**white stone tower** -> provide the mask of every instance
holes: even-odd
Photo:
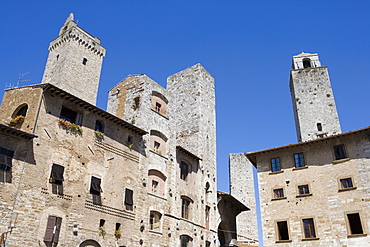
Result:
[[[42,83],[50,83],[92,104],[96,105],[96,100],[103,58],[105,55],[105,48],[100,45],[100,39],[92,36],[78,26],[73,17],[72,12],[60,30],[59,36],[50,43],[49,48],[49,53],[42,81]]]
[[[290,75],[290,88],[294,112],[298,142],[303,142],[341,133],[341,129],[338,116],[333,93],[328,73],[327,66],[321,66],[318,56],[318,54],[302,53],[293,57],[292,68]]]

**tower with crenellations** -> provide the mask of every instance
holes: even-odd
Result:
[[[48,49],[49,53],[42,81],[42,83],[50,83],[94,105],[96,104],[96,100],[103,58],[105,55],[105,48],[100,45],[100,39],[93,36],[78,26],[74,19],[72,12],[60,30],[58,37],[51,41]]]

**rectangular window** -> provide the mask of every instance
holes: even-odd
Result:
[[[298,186],[299,195],[306,195],[310,194],[308,185],[302,185]]]
[[[64,171],[64,167],[60,165],[54,164],[53,164],[50,176],[49,181],[52,185],[52,193],[55,194],[63,195],[63,183],[64,179],[63,175]]]
[[[345,179],[340,179],[340,181],[341,189],[353,188],[353,186],[352,179],[350,178],[343,178]]]
[[[85,58],[83,58],[83,60],[82,64],[85,65],[87,64],[87,59]]]
[[[364,234],[363,230],[359,213],[353,213],[351,214],[347,214],[348,222],[350,231],[350,235],[360,234]]]
[[[303,219],[302,222],[303,220],[304,235],[306,239],[309,238],[316,238],[314,223],[313,219],[311,218],[307,219]]]
[[[101,205],[102,204],[101,199],[101,179],[97,178],[93,176],[91,178],[90,192],[93,196],[93,203],[99,205]]]
[[[12,181],[12,162],[14,154],[14,151],[12,151],[8,149],[0,147],[0,182],[2,182],[11,183]]]
[[[280,162],[280,158],[272,158],[271,161],[271,171],[274,172],[281,171]]]
[[[157,181],[153,180],[152,181],[152,191],[155,195],[157,193],[158,189],[158,187],[159,183]]]
[[[342,143],[341,145],[337,145],[332,148],[334,148],[335,160],[338,160],[347,158],[344,146]]]
[[[207,241],[206,240],[205,246],[207,247],[211,247],[211,242]]]
[[[288,227],[287,221],[280,221],[282,222],[277,222],[278,238],[278,240],[289,240],[289,236]]]
[[[190,201],[187,199],[183,198],[182,201],[182,218],[189,219],[189,213]]]
[[[132,206],[133,206],[133,190],[129,189],[126,188],[125,191],[125,205]]]
[[[206,206],[205,211],[205,222],[206,224],[205,229],[207,230],[211,229],[209,227],[210,211],[210,207],[208,206]]]
[[[157,212],[151,211],[150,214],[150,223],[149,221],[150,230],[156,231],[159,232],[160,230],[160,224],[161,214]]]
[[[274,194],[274,199],[283,198],[284,198],[284,192],[282,188],[280,189],[275,189],[273,190]]]
[[[303,153],[296,153],[298,154],[294,154],[295,168],[303,167],[305,166],[304,157]]]
[[[154,151],[158,151],[159,150],[160,144],[159,142],[154,141]]]
[[[48,219],[45,233],[44,240],[46,242],[58,243],[59,239],[59,235],[61,227],[62,218],[56,216],[50,215],[49,215]]]
[[[63,106],[60,114],[60,118],[63,119],[64,119],[72,123],[76,123],[77,119],[77,112]]]
[[[159,114],[161,109],[161,103],[160,105],[157,101],[156,103],[155,109]]]

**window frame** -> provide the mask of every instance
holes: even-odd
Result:
[[[55,194],[62,195],[64,194],[63,190],[64,174],[64,170],[65,170],[64,166],[62,166],[58,164],[53,163],[51,169],[49,181],[50,184],[52,184],[52,193]]]
[[[277,200],[286,199],[287,197],[285,195],[284,189],[283,187],[280,187],[272,189],[272,200]],[[282,196],[280,195],[281,193],[282,195]],[[279,193],[276,193],[277,192]]]
[[[348,157],[345,146],[344,144],[338,144],[340,145],[335,145],[333,146],[334,160],[336,161],[341,160],[349,158]]]
[[[309,218],[306,217],[301,219],[302,233],[302,240],[314,240],[319,239],[317,236],[316,232],[317,232],[315,221],[313,217]],[[306,228],[306,223],[310,225],[307,225],[308,228]],[[307,232],[308,230],[308,234],[307,236]]]
[[[354,182],[352,177],[350,176],[347,177],[344,177],[338,178],[339,187],[339,191],[343,191],[356,189],[358,187],[354,186]],[[344,181],[345,180],[350,180],[350,185],[352,186],[347,187],[346,188],[342,181]]]
[[[359,211],[353,211],[351,212],[347,212],[346,211],[345,216],[346,225],[348,236],[349,237],[366,236],[367,234],[365,232],[365,226],[363,223],[362,218]],[[353,233],[353,229],[352,226],[351,221],[348,216],[350,215],[358,215],[358,219],[357,220],[359,221],[362,232],[360,233]]]
[[[309,184],[301,184],[297,185],[297,196],[295,197],[299,197],[312,196],[311,189]],[[307,192],[309,193],[301,193],[301,188],[299,187],[303,187],[307,188]]]
[[[54,215],[49,215],[47,220],[45,233],[44,236],[44,242],[58,243],[59,239],[59,236],[61,228],[62,218]]]
[[[185,219],[190,220],[191,216],[191,205],[193,201],[188,197],[186,196],[181,196],[181,218]]]
[[[1,177],[0,182],[5,183],[11,183],[12,181],[12,174],[13,160],[15,151],[11,150],[6,148],[0,147],[0,175]]]
[[[273,157],[275,158],[271,158],[270,161],[270,167],[272,172],[280,172],[281,170],[281,162],[280,157]],[[277,165],[276,165],[276,161],[278,161]],[[275,166],[277,166],[278,164],[278,167]]]
[[[304,154],[303,152],[299,152],[301,153],[297,153],[293,154],[293,156],[295,168],[301,168],[306,167],[305,159]]]
[[[276,243],[290,242],[292,241],[291,238],[289,220],[287,219],[283,219],[281,220],[276,220],[275,223],[275,229],[276,239]],[[283,223],[284,221],[286,224],[286,231],[288,238],[289,239],[282,239],[281,237],[282,235],[280,230],[279,223]]]
[[[149,224],[149,230],[152,231],[157,232],[161,232],[161,230],[162,214],[160,212],[153,210],[150,211]]]

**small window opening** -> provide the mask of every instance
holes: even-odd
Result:
[[[322,131],[322,124],[321,123],[317,123],[317,127],[318,131]]]
[[[159,183],[157,181],[153,180],[152,181],[152,185],[151,189],[152,187],[152,192],[155,193],[157,193]]]
[[[185,198],[183,198],[182,201],[182,218],[189,219],[189,212],[190,204],[190,200],[189,200]]]
[[[157,212],[151,211],[150,214],[150,222],[149,220],[150,226],[150,230],[156,231],[160,231],[160,224],[161,214]]]
[[[271,170],[272,172],[276,172],[281,170],[280,163],[280,158],[272,158],[271,161]]]
[[[314,223],[313,219],[311,218],[309,219],[303,219],[304,232],[305,238],[316,238]]]
[[[344,145],[342,144],[340,145],[338,145],[334,146],[334,149],[335,159],[338,160],[347,158],[346,153],[344,147]]]
[[[296,153],[298,154],[294,154],[295,168],[303,167],[305,166],[304,157],[303,153]]]
[[[209,230],[210,229],[209,225],[210,215],[210,207],[208,206],[206,206],[205,211],[205,221],[206,225],[205,226],[206,230]]]
[[[282,188],[280,189],[275,189],[273,190],[274,194],[274,199],[283,198],[284,198],[284,192]]]
[[[14,154],[14,151],[9,150],[5,148],[0,147],[0,182],[12,183],[12,162]]]
[[[64,167],[60,165],[56,164],[53,164],[50,176],[49,181],[52,185],[52,193],[55,194],[63,195],[63,183],[64,179],[63,175],[64,171]]]
[[[353,188],[353,186],[352,179],[350,178],[343,178],[345,179],[340,179],[341,188],[344,189],[349,188]]]
[[[302,186],[298,186],[299,194],[300,195],[308,195],[309,193],[309,189],[308,185],[300,185]]]
[[[103,227],[105,223],[105,220],[104,219],[100,219],[99,226],[99,227]]]
[[[180,163],[180,177],[182,180],[186,180],[190,171],[189,172],[190,168],[189,170],[189,165],[185,164],[187,163],[181,162]]]
[[[132,144],[133,142],[133,137],[129,135],[127,140],[128,142],[128,144]]]
[[[133,190],[129,189],[126,188],[125,191],[125,199],[124,203],[126,207],[127,210],[133,210]]]
[[[351,235],[358,234],[362,234],[364,233],[363,230],[359,213],[354,213],[352,214],[347,214],[347,216],[350,228],[350,233]]]
[[[27,112],[28,108],[28,107],[27,103],[26,105],[22,106],[16,113],[14,116],[14,117],[17,116],[21,116],[26,117]]]
[[[154,142],[154,151],[159,151],[160,143],[155,141]]]
[[[95,125],[94,131],[95,130],[96,131],[103,132],[103,125],[100,121],[96,120]]]
[[[306,68],[311,68],[311,60],[309,59],[303,59],[303,67]]]
[[[60,118],[63,119],[64,119],[72,123],[76,123],[77,116],[77,112],[63,106],[60,114]]]
[[[83,58],[83,60],[82,64],[85,65],[87,64],[87,59],[85,58]]]
[[[138,96],[139,97],[135,97],[134,100],[133,109],[136,110],[139,108],[140,102],[140,97]]]
[[[120,230],[121,224],[120,223],[116,223],[115,231],[116,229],[116,231]]]
[[[57,62],[59,58],[59,53],[56,57]]]
[[[160,105],[157,101],[156,103],[155,109],[159,114],[161,109],[161,103]]]
[[[278,232],[278,240],[289,240],[288,226],[287,221],[280,221],[282,222],[277,222]]]
[[[93,199],[93,203],[99,205],[101,205],[101,191],[102,193],[101,186],[101,179],[100,179],[96,177],[92,176],[91,179],[90,192],[92,195]]]

